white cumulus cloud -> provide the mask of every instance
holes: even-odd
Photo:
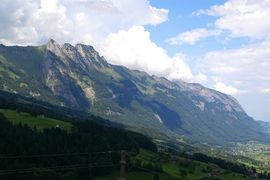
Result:
[[[264,91],[258,90],[258,87],[265,87],[269,86],[270,82],[270,45],[270,41],[264,41],[258,43],[247,45],[237,49],[217,51],[213,52],[209,52],[205,54],[198,64],[199,68],[202,72],[211,77],[215,77],[215,81],[220,81],[235,86],[239,89],[243,89],[251,93],[261,93]]]
[[[204,74],[193,75],[188,65],[185,61],[185,55],[179,54],[174,57],[170,57],[165,50],[159,47],[154,43],[150,39],[150,33],[141,26],[135,26],[126,31],[121,30],[117,33],[111,33],[105,41],[99,48],[101,53],[105,55],[105,56],[111,63],[116,64],[124,65],[130,68],[142,70],[154,75],[164,76],[172,80],[176,79],[180,79],[185,80],[190,82],[197,81],[195,82],[207,80]]]
[[[206,14],[210,16],[215,16],[219,18],[214,23],[217,29],[226,30],[230,32],[232,37],[248,37],[257,39],[263,38],[270,37],[270,23],[269,19],[270,15],[270,0],[258,0],[260,1],[252,0],[230,0],[225,3],[221,5],[217,5],[213,6],[208,9],[204,10],[200,10],[192,14],[199,15]]]
[[[203,28],[197,28],[199,29],[194,29],[189,31],[183,32],[174,37],[171,38],[167,40],[168,43],[172,45],[176,45],[187,44],[193,45],[197,42],[205,38],[211,37],[212,36],[216,36],[221,34],[221,31],[219,30],[210,30]]]
[[[151,6],[149,0],[35,0],[13,0],[15,1],[4,0],[0,5],[0,27],[0,43],[11,45],[16,44],[22,45],[31,44],[41,44],[47,42],[50,37],[61,43],[68,42],[73,44],[78,43],[90,44],[96,47],[107,59],[110,63],[123,65],[130,68],[142,70],[154,75],[163,76],[172,79],[183,79],[189,81],[204,81],[206,78],[203,74],[193,75],[189,67],[184,61],[184,56],[180,54],[174,57],[170,57],[165,50],[161,48],[151,41],[149,32],[144,29],[144,25],[157,25],[168,20],[168,10]]]
[[[239,91],[238,89],[234,87],[229,85],[225,85],[224,83],[220,82],[219,82],[214,85],[214,89],[221,92],[232,95],[235,95],[240,93],[240,89]]]
[[[261,93],[265,94],[270,93],[270,88],[264,88],[260,89]]]
[[[117,32],[122,29],[125,30],[137,25],[156,25],[168,20],[168,9],[161,9],[151,6],[148,0],[63,0],[16,0],[12,1],[8,0],[3,0],[0,4],[0,28],[0,43],[9,44],[38,44],[43,43],[51,37],[59,42],[69,42],[74,43],[78,42],[94,44],[105,39],[110,32]]]

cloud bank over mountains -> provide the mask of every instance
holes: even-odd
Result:
[[[207,9],[202,9],[192,13],[192,15],[201,17],[203,16],[214,17],[215,19],[207,24],[204,27],[192,29],[188,31],[180,33],[174,37],[170,38],[167,42],[172,45],[182,45],[184,44],[195,45],[209,37],[225,36],[223,44],[227,41],[236,42],[241,42],[240,38],[246,38],[247,42],[242,44],[240,47],[229,48],[213,51],[209,51],[199,57],[196,64],[198,69],[208,77],[210,86],[222,92],[234,95],[239,95],[245,93],[270,93],[270,92],[265,90],[270,89],[270,76],[269,72],[270,66],[270,23],[269,19],[270,15],[270,0],[264,0],[259,1],[249,0],[229,0],[223,4],[211,6]]]
[[[206,9],[199,9],[192,13],[192,17],[213,17],[212,21],[204,26],[195,28],[188,31],[180,32],[166,41],[173,46],[187,45],[199,48],[199,43],[213,37],[225,36],[228,41],[233,41],[243,37],[249,39],[248,43],[239,47],[229,48],[205,52],[190,63],[189,54],[178,53],[170,56],[167,51],[153,41],[150,32],[146,30],[145,26],[156,26],[169,21],[169,9],[158,8],[151,5],[149,0],[24,0],[3,0],[0,5],[0,27],[0,43],[11,45],[17,44],[22,45],[33,45],[42,44],[52,38],[61,43],[67,42],[91,44],[107,58],[110,63],[124,65],[130,68],[142,70],[154,75],[164,76],[171,80],[180,79],[190,82],[202,82],[220,91],[234,95],[248,93],[249,91],[267,94],[270,87],[269,71],[270,27],[270,2],[266,0],[257,1],[251,0],[229,0],[223,4],[212,6]]]
[[[193,75],[189,67],[185,62],[187,57],[183,54],[178,54],[174,57],[170,57],[165,50],[159,47],[153,42],[151,41],[149,32],[146,31],[143,26],[135,26],[126,31],[122,30],[117,33],[111,33],[106,39],[104,43],[101,47],[101,52],[103,52],[113,64],[118,64],[127,66],[133,69],[137,69],[142,70],[154,75],[163,76],[167,77],[168,79],[175,80],[180,79],[191,82],[201,82],[206,80],[205,76],[201,74]]]
[[[16,44],[25,45],[40,44],[45,43],[50,37],[61,43],[65,42],[90,44],[96,47],[107,59],[111,63],[124,65],[130,68],[142,70],[154,75],[164,76],[170,79],[181,79],[192,82],[205,80],[205,76],[201,74],[194,76],[189,67],[185,62],[183,56],[178,55],[170,57],[167,52],[152,41],[151,41],[149,32],[145,30],[144,25],[150,25],[155,26],[168,20],[168,10],[151,6],[149,0],[52,0],[40,0],[36,1],[28,0],[20,0],[10,1],[6,0],[0,4],[1,17],[1,27],[6,27],[0,31],[0,43],[11,45]]]
[[[0,3],[1,17],[1,30],[0,39],[1,43],[12,44],[37,44],[51,37],[61,42],[69,42],[74,43],[78,42],[89,43],[94,43],[105,38],[110,33],[116,33],[120,30],[127,30],[132,27],[138,25],[157,25],[167,20],[168,16],[168,10],[164,9],[158,9],[150,5],[148,1],[144,0],[89,0],[15,0],[13,1],[5,0]]]

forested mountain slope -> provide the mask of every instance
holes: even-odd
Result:
[[[4,91],[15,93],[25,96],[31,97],[57,105],[63,106],[93,114],[123,125],[126,128],[141,132],[156,138],[182,138],[190,140],[218,144],[222,144],[233,141],[234,142],[252,140],[269,141],[269,135],[263,133],[263,128],[255,120],[248,116],[239,104],[236,99],[228,95],[204,87],[198,84],[194,84],[186,83],[181,81],[173,82],[161,77],[151,76],[144,72],[129,69],[122,66],[111,65],[91,46],[80,44],[73,46],[69,44],[65,44],[61,45],[51,39],[48,43],[42,46],[29,46],[25,47],[0,45],[0,89]]]

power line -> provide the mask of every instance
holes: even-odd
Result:
[[[66,170],[83,169],[107,167],[113,167],[120,166],[120,164],[118,163],[113,162],[111,158],[110,161],[101,162],[97,162],[93,163],[93,162],[79,164],[75,164],[58,166],[46,167],[38,168],[18,169],[4,170],[0,170],[0,175],[9,175],[20,174],[38,172],[49,172],[53,170]],[[9,158],[26,157],[50,157],[70,155],[76,155],[81,154],[85,155],[96,154],[100,154],[116,152],[121,152],[119,151],[100,151],[102,152],[82,153],[76,153],[56,154],[45,154],[41,155],[21,156],[9,156]],[[154,174],[160,173],[159,171],[155,171],[150,169],[137,166],[133,165],[129,163],[130,164],[125,164],[132,169],[138,169]]]
[[[151,173],[158,173],[158,171],[155,171],[145,168],[132,165],[129,165],[132,167],[143,170],[147,171]]]
[[[44,172],[54,170],[59,170],[78,169],[84,169],[98,167],[110,167],[119,166],[119,164],[114,164],[110,155],[110,161],[100,162],[90,162],[88,159],[88,163],[80,164],[75,164],[58,166],[50,167],[35,168],[23,169],[0,170],[0,175],[14,174],[19,173],[23,173],[40,172]],[[89,157],[90,156],[94,155],[105,154],[120,153],[120,151],[118,150],[111,150],[109,151],[87,152],[83,153],[75,153],[49,154],[29,155],[4,155],[0,155],[0,159],[18,159],[31,158],[50,157],[65,157],[81,155]]]
[[[40,172],[47,172],[53,170],[60,170],[77,169],[85,169],[90,167],[88,166],[95,167],[112,167],[119,166],[119,164],[114,164],[111,162],[102,162],[104,163],[99,163],[81,164],[77,164],[65,166],[56,166],[52,167],[38,168],[20,169],[10,170],[4,170],[0,171],[0,175],[14,174],[23,173]]]
[[[103,167],[113,167],[120,166],[120,164],[118,163],[113,162],[110,155],[109,160],[110,161],[100,162],[92,162],[88,161],[88,163],[74,164],[57,166],[47,167],[38,168],[18,169],[0,170],[0,175],[5,175],[20,174],[24,173],[43,172],[48,172],[54,170],[68,170],[81,169],[85,169]],[[26,155],[18,156],[20,155],[12,156],[10,155],[6,157],[0,157],[0,159],[7,159],[29,158],[50,157],[60,157],[69,156],[84,155],[101,154],[106,154],[106,153],[110,154],[115,152],[118,153],[122,151],[117,150],[113,151],[113,150],[109,151],[90,152],[86,153],[70,153],[54,154],[50,154],[30,155]],[[129,167],[143,170],[152,174],[160,173],[160,172],[145,168],[133,165],[129,163],[130,164],[125,164]],[[90,174],[91,176],[91,171]]]
[[[16,159],[31,158],[48,157],[54,157],[61,156],[61,157],[65,156],[69,156],[86,155],[90,155],[99,154],[114,153],[114,152],[117,153],[117,152],[119,153],[122,151],[120,150],[114,150],[116,151],[111,150],[109,151],[92,152],[78,153],[66,153],[52,154],[48,154],[26,155],[6,155],[2,154],[0,155],[0,159]]]
[[[65,156],[70,156],[83,155],[87,155],[90,153],[65,153],[63,154],[50,154],[34,155],[17,155],[13,156],[9,155],[8,156],[0,155],[0,159],[18,159],[23,158],[21,159],[26,158],[31,158],[46,157],[50,157]]]

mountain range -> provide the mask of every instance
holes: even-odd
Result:
[[[239,142],[253,140],[270,142],[269,129],[265,128],[261,123],[256,121],[246,113],[236,99],[229,95],[224,94],[195,83],[188,83],[181,81],[171,81],[163,77],[153,76],[141,71],[131,70],[123,66],[109,64],[104,57],[99,54],[92,46],[81,44],[72,45],[67,43],[61,45],[51,39],[47,44],[40,46],[8,46],[0,45],[0,90],[14,93],[44,101],[55,105],[62,106],[90,113],[123,125],[128,129],[143,133],[155,139],[172,139],[223,145],[232,142]]]

